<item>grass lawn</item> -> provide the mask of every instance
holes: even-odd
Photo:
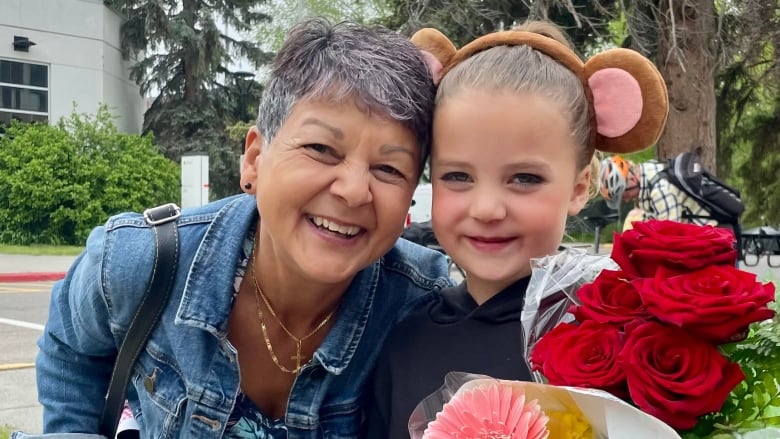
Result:
[[[37,256],[41,255],[50,256],[70,256],[80,254],[84,247],[74,246],[37,245],[25,246],[0,244],[0,253],[5,254],[33,255]],[[4,439],[4,437],[0,434],[0,439]]]
[[[15,430],[14,429],[7,425],[0,425],[0,439],[9,439],[11,432]]]

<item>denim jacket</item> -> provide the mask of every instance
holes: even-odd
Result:
[[[179,265],[170,297],[159,322],[134,367],[127,396],[144,438],[221,438],[238,395],[240,380],[236,351],[227,339],[228,321],[232,305],[234,275],[243,240],[257,218],[255,197],[240,195],[184,211],[177,221],[180,240]],[[36,363],[39,399],[44,408],[44,435],[13,434],[11,439],[38,438],[97,438],[98,421],[117,351],[150,280],[155,249],[153,233],[141,214],[126,213],[114,217],[91,233],[85,249],[62,280],[53,288],[49,315]],[[443,255],[400,239],[386,255],[358,273],[342,299],[334,325],[309,363],[303,367],[293,385],[285,417],[289,438],[357,438],[362,420],[362,392],[380,349],[391,327],[410,310],[428,300],[430,293],[451,284]],[[84,433],[63,435],[66,431]]]

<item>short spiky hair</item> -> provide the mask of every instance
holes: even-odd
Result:
[[[276,57],[259,108],[257,124],[267,146],[291,112],[295,104],[303,100],[332,100],[336,103],[352,97],[364,111],[371,112],[400,122],[415,134],[421,153],[420,172],[430,150],[431,124],[435,88],[427,66],[419,50],[404,36],[380,27],[370,28],[354,23],[344,22],[333,25],[323,18],[315,18],[301,23],[294,28]]]

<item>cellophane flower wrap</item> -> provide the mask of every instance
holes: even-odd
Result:
[[[530,382],[499,380],[485,376],[451,371],[446,377],[444,386],[421,402],[411,416],[409,426],[411,439],[479,439],[484,438],[531,439],[679,439],[679,435],[667,425],[608,393],[600,390],[571,388]]]
[[[542,335],[546,334],[561,322],[574,320],[569,311],[570,307],[577,302],[576,293],[582,285],[592,281],[603,270],[618,268],[615,262],[608,257],[589,254],[581,248],[567,248],[561,252],[531,261],[532,272],[521,317],[525,352],[529,352]],[[541,376],[537,374],[535,379],[541,383]]]
[[[780,438],[780,431],[768,429],[780,422],[780,387],[777,374],[780,357],[780,336],[768,334],[766,325],[776,329],[775,285],[758,281],[755,275],[735,268],[734,234],[726,229],[667,221],[634,222],[634,229],[615,235],[611,257],[618,267],[603,270],[592,281],[581,286],[571,298],[570,315],[560,318],[555,325],[545,324],[525,340],[532,371],[541,375],[549,385],[600,389],[624,400],[690,437],[737,437],[738,432],[762,429],[773,437]],[[530,312],[548,293],[529,288],[527,300]],[[745,353],[758,344],[766,350],[762,355],[757,346],[754,355]],[[529,315],[529,323],[546,320]]]

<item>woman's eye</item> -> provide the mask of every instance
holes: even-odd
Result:
[[[468,174],[461,172],[450,172],[442,175],[440,178],[442,181],[455,182],[466,182],[470,181],[470,177]]]
[[[330,148],[328,146],[321,144],[308,144],[303,146],[308,150],[322,154],[326,154],[326,153],[330,152]]]
[[[524,185],[532,185],[539,184],[543,182],[542,178],[536,175],[530,174],[517,174],[512,178],[512,182],[517,184]]]
[[[400,177],[404,177],[404,174],[396,168],[392,166],[388,165],[381,165],[377,167],[377,169],[384,173],[395,176]]]
[[[340,162],[343,157],[340,157],[335,149],[329,146],[316,143],[311,144],[307,144],[303,146],[304,149],[311,158],[328,165],[334,165]]]

